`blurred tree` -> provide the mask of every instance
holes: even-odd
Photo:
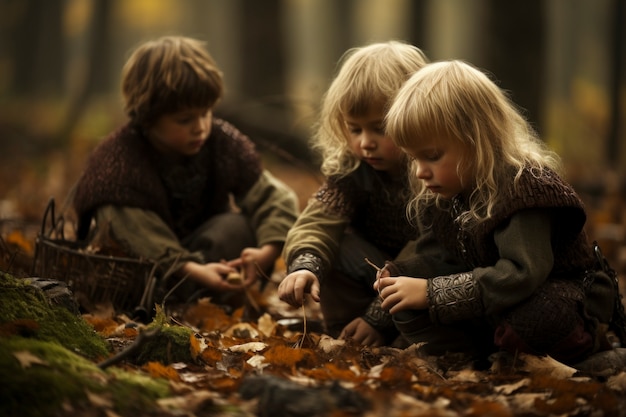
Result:
[[[612,49],[611,54],[611,61],[609,89],[610,99],[610,116],[606,152],[606,158],[611,168],[615,168],[619,165],[620,159],[620,142],[620,138],[626,136],[622,117],[626,111],[623,107],[622,95],[626,93],[626,77],[624,69],[626,68],[626,55],[625,48],[626,28],[624,24],[626,21],[626,1],[622,0],[613,0],[611,6],[613,10],[612,34],[611,45]],[[621,149],[623,155],[624,149]]]
[[[409,28],[409,37],[408,41],[425,51],[424,47],[427,34],[424,23],[425,17],[427,13],[427,0],[410,1],[410,8],[411,24]]]
[[[240,61],[243,67],[247,69],[245,76],[241,79],[243,94],[254,97],[275,96],[276,92],[284,91],[285,69],[286,68],[282,43],[283,34],[280,20],[282,0],[265,0],[261,2],[254,0],[246,0],[241,9],[242,15],[242,29],[246,35],[242,39],[243,44],[240,49],[241,53]]]
[[[65,72],[65,60],[63,42],[62,19],[64,7],[64,0],[26,0],[19,2],[3,0],[2,9],[13,8],[15,20],[12,24],[9,36],[15,41],[11,43],[12,60],[14,64],[12,89],[11,93],[17,96],[21,95],[32,96],[47,96],[60,95],[63,91],[63,84]]]
[[[489,0],[486,9],[487,34],[483,38],[487,44],[484,50],[485,65],[494,75],[502,88],[509,91],[514,102],[525,110],[527,118],[541,134],[542,129],[543,101],[545,41],[544,20],[545,22],[544,0],[503,1],[499,0]]]
[[[71,102],[64,120],[56,137],[61,145],[67,144],[71,138],[71,134],[85,111],[90,100],[95,94],[102,94],[110,92],[112,88],[110,74],[107,70],[110,57],[111,24],[112,12],[116,1],[110,0],[93,0],[93,7],[92,11],[86,64],[86,72],[83,83],[80,87],[78,92]]]

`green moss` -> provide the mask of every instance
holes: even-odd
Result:
[[[110,382],[109,391],[115,400],[116,409],[120,414],[132,416],[143,415],[146,410],[155,409],[155,400],[171,395],[168,381],[164,379],[153,378],[143,374],[126,372],[115,368],[110,368],[109,373],[115,378]]]
[[[137,363],[142,364],[153,361],[168,364],[178,362],[193,362],[191,351],[190,338],[193,333],[191,329],[185,327],[179,326],[162,325],[160,333],[148,341],[142,348],[137,358]]]
[[[29,327],[27,336],[44,341],[56,342],[70,350],[91,359],[102,358],[108,356],[108,348],[106,343],[83,318],[72,313],[62,306],[51,305],[41,290],[29,285],[23,280],[15,278],[8,274],[0,272],[0,327],[4,329],[3,334],[12,334],[16,323],[22,323],[26,320],[32,321],[33,325]]]
[[[64,404],[70,404],[74,410],[99,408],[90,402],[87,393],[96,394],[111,401],[111,409],[123,416],[135,416],[143,412],[157,409],[155,399],[166,397],[170,394],[167,380],[155,379],[144,375],[125,372],[118,369],[103,371],[92,362],[71,352],[55,343],[18,337],[0,339],[0,416],[29,416],[33,417],[59,415]],[[22,365],[15,356],[25,352],[37,359],[36,363]]]
[[[59,409],[63,400],[70,398],[77,403],[84,402],[86,397],[84,389],[91,389],[95,391],[101,389],[99,379],[86,378],[82,375],[96,375],[100,373],[98,368],[94,364],[54,343],[18,337],[12,337],[0,340],[0,379],[2,383],[0,390],[0,403],[1,415],[11,416],[26,415],[35,417],[39,416],[54,415],[51,411]],[[36,363],[29,366],[22,366],[15,355],[16,352],[28,352],[41,360],[41,364]]]

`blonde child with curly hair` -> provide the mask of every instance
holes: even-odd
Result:
[[[366,257],[381,264],[387,259],[396,257],[416,234],[405,214],[409,196],[406,169],[406,158],[385,133],[384,117],[392,99],[404,81],[428,62],[421,50],[409,44],[397,41],[388,41],[351,49],[344,54],[337,74],[324,97],[313,146],[322,156],[321,170],[325,177],[325,182],[311,199],[288,234],[283,254],[288,266],[288,274],[277,289],[280,299],[294,306],[302,305],[306,292],[320,304],[327,333],[335,337],[350,338],[365,345],[378,345],[392,341],[397,334],[389,315],[380,308],[376,292],[372,288],[376,271],[364,261]]]
[[[607,330],[624,335],[623,313],[616,284],[587,240],[584,228],[586,217],[582,201],[574,190],[560,175],[559,157],[547,148],[505,93],[483,72],[461,60],[429,64],[411,77],[400,90],[387,115],[387,132],[411,160],[410,177],[413,193],[410,212],[421,232],[414,256],[384,265],[374,286],[382,299],[381,308],[390,312],[397,327],[410,343],[423,343],[428,353],[465,352],[479,358],[498,350],[548,355],[570,364],[576,363],[599,351],[609,349]]]

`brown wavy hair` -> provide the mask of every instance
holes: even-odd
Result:
[[[222,73],[202,41],[192,38],[177,36],[168,36],[144,43],[133,51],[122,70],[122,90],[125,111],[133,123],[142,126],[150,125],[161,115],[171,113],[188,108],[211,108],[221,99],[224,89]]]

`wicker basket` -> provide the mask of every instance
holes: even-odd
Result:
[[[90,253],[77,242],[65,240],[58,226],[63,221],[54,218],[54,200],[51,200],[44,214],[41,232],[37,237],[33,268],[34,276],[56,279],[66,282],[72,290],[79,304],[95,304],[105,302],[111,302],[116,311],[127,312],[132,312],[138,307],[149,308],[151,303],[155,264],[145,260],[125,257],[121,257]],[[49,215],[51,220],[51,228],[45,233]],[[55,234],[60,235],[60,238],[51,238]]]

